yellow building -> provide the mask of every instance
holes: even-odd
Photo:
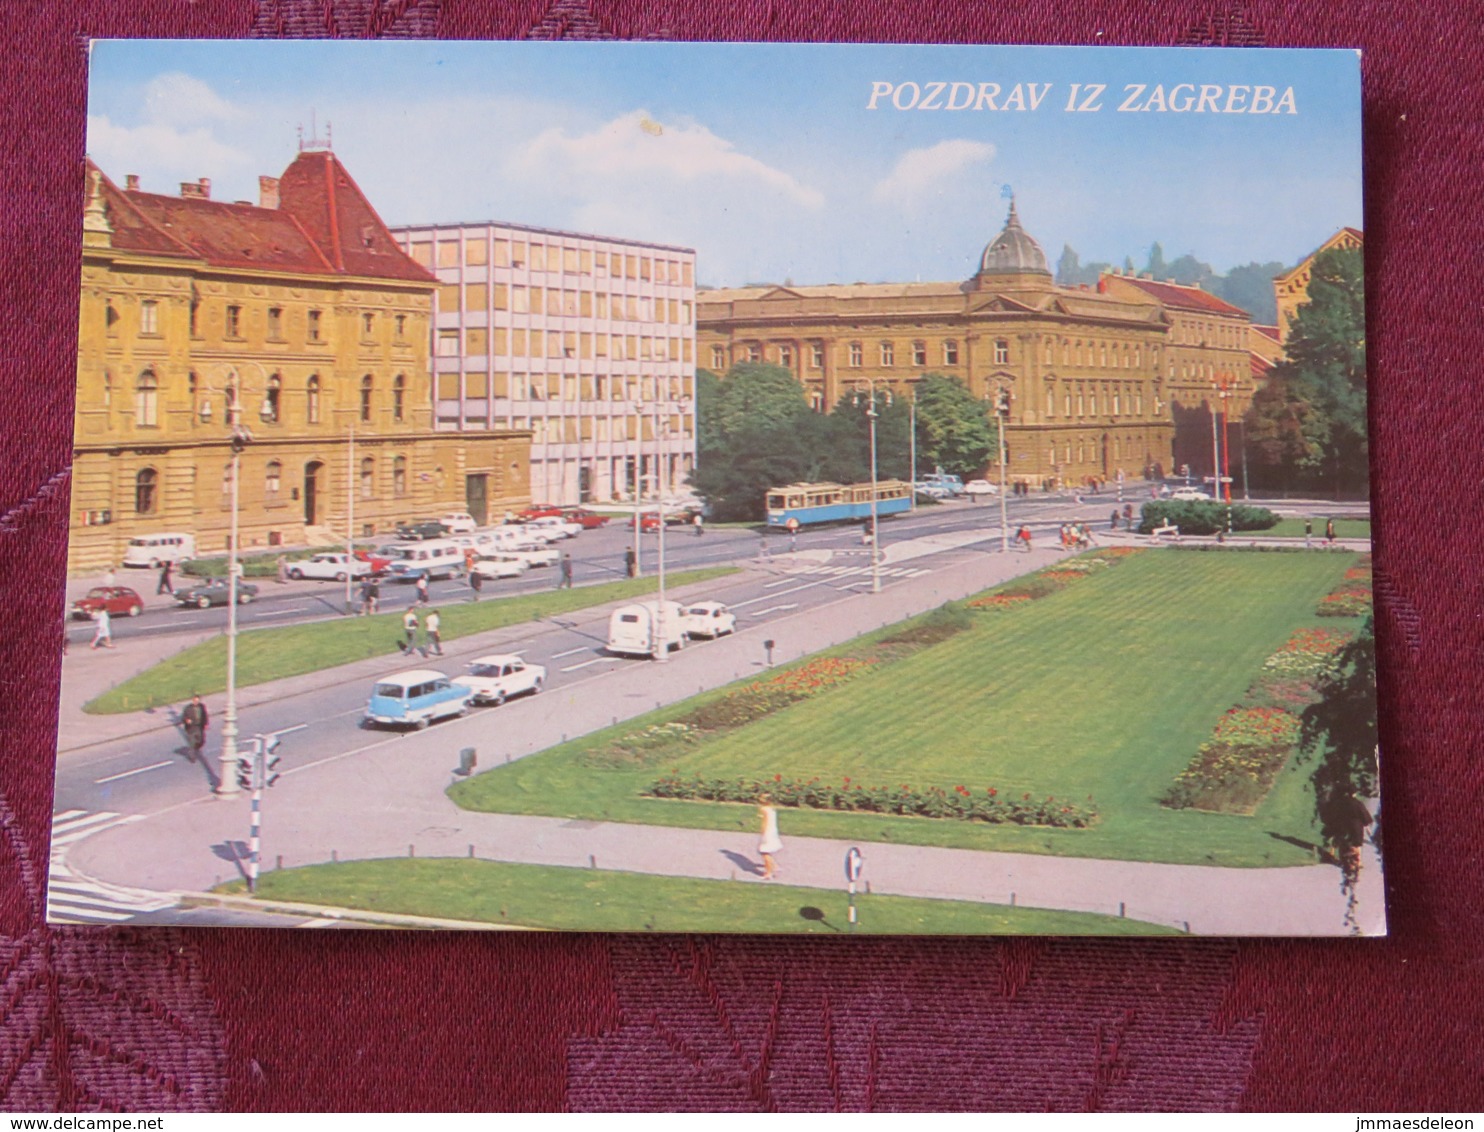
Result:
[[[1145,301],[1056,285],[1041,247],[1021,226],[1013,201],[1004,230],[983,250],[978,271],[968,282],[763,287],[704,291],[697,294],[699,364],[723,375],[735,362],[758,361],[784,366],[802,382],[816,410],[828,411],[848,392],[873,385],[906,396],[925,373],[955,376],[988,405],[1002,389],[1012,395],[1006,442],[1010,479],[1036,484],[1051,478],[1079,484],[1090,477],[1138,476],[1153,466],[1170,468],[1172,435],[1167,372],[1169,325],[1164,309]]]
[[[401,251],[373,208],[332,152],[303,150],[280,178],[262,177],[258,205],[212,201],[209,181],[182,184],[180,197],[143,192],[131,176],[122,190],[90,163],[84,229],[69,570],[87,573],[120,561],[130,537],[159,532],[193,533],[199,554],[221,553],[229,543],[233,434],[230,405],[234,387],[239,400],[241,548],[324,544],[387,531],[398,522],[453,510],[498,511],[529,501],[528,430],[494,428],[476,438],[434,432],[429,364],[430,322],[436,280]]]
[[[1293,268],[1274,279],[1274,288],[1278,311],[1278,330],[1280,343],[1286,343],[1288,332],[1297,310],[1308,301],[1308,289],[1314,260],[1320,253],[1334,248],[1357,249],[1363,247],[1363,233],[1358,229],[1346,227],[1339,230],[1312,253]]]

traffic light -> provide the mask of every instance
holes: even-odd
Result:
[[[268,787],[273,786],[281,775],[278,769],[282,756],[277,753],[282,739],[277,736],[268,736],[263,741],[263,786]]]
[[[253,788],[254,768],[254,758],[252,754],[240,756],[237,760],[237,782],[240,789],[249,790]]]

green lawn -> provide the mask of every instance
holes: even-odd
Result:
[[[238,688],[317,671],[392,652],[402,635],[400,610],[369,617],[354,617],[248,631],[239,634],[237,652]],[[438,605],[444,641],[654,592],[658,581],[652,576],[548,592]],[[129,712],[188,700],[193,693],[208,694],[224,690],[227,640],[222,634],[180,652],[109,690],[83,706],[85,711],[96,714]],[[667,574],[667,586],[677,587],[737,572],[735,567],[714,567]]]
[[[1165,810],[1156,800],[1209,734],[1220,713],[1237,702],[1265,660],[1298,626],[1341,623],[1314,618],[1314,606],[1355,560],[1354,554],[1282,555],[1238,552],[1203,554],[1153,549],[1126,559],[1049,597],[1003,611],[975,614],[973,629],[763,719],[646,765],[607,765],[592,756],[614,737],[681,715],[694,703],[676,706],[495,769],[450,789],[451,796],[466,808],[721,829],[751,829],[757,817],[752,806],[658,800],[641,796],[657,776],[672,770],[711,777],[847,776],[870,785],[932,785],[1096,800],[1102,816],[1090,830],[1067,830],[786,809],[779,812],[783,833],[1108,858],[1255,866],[1310,862],[1311,808],[1305,772],[1289,767],[1252,817]],[[859,644],[830,651],[848,656]]]
[[[399,859],[350,862],[266,873],[260,880],[258,894],[262,898],[452,919],[565,930],[840,934],[849,927],[846,893],[817,889],[482,861],[439,859]],[[1111,916],[1007,907],[968,902],[857,894],[858,932],[877,934],[1179,935],[1161,926]],[[241,893],[241,881],[223,888]]]
[[[1335,519],[1337,538],[1371,538],[1371,524],[1369,519]],[[1258,536],[1302,538],[1304,533],[1304,520],[1300,518],[1281,518],[1275,526],[1269,530],[1251,533]],[[1313,534],[1317,540],[1323,540],[1327,515],[1322,513],[1316,513],[1313,519]],[[1240,538],[1242,533],[1233,537]]]

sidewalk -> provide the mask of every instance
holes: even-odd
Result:
[[[622,664],[566,690],[562,686],[426,732],[385,737],[287,773],[264,803],[264,869],[340,860],[409,856],[469,857],[751,882],[756,879],[756,839],[750,810],[739,811],[739,831],[728,833],[462,811],[443,794],[462,746],[476,746],[480,767],[516,759],[763,669],[762,632],[775,641],[774,662],[787,662],[994,585],[1063,557],[1059,548],[1005,554],[966,546],[958,560],[915,578],[899,579],[883,593],[843,596],[829,605],[675,655],[666,664]],[[1340,934],[1344,930],[1338,871],[1328,865],[1279,869],[1230,869],[875,844],[861,846],[872,891],[1120,914],[1207,934]],[[68,859],[73,870],[100,880],[170,892],[201,891],[237,876],[248,824],[248,801],[195,800],[77,843]],[[846,842],[787,836],[787,811],[783,812],[785,882],[837,890]],[[1382,921],[1379,869],[1372,860],[1362,875],[1363,930],[1377,932]],[[785,579],[794,560],[780,554],[765,565]],[[801,573],[800,584],[825,584]],[[981,546],[999,535],[987,530]]]

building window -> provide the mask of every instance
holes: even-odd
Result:
[[[863,345],[859,342],[852,342],[849,346],[849,350],[850,366],[856,368],[862,367],[863,361]]]
[[[1069,391],[1065,393],[1064,400],[1064,405],[1065,409],[1064,414],[1069,417],[1072,415],[1072,395]]]
[[[229,305],[226,309],[225,336],[229,338],[241,338],[241,322],[242,308],[237,305]]]
[[[400,314],[395,316],[395,335],[398,340],[403,340],[406,336],[406,324],[407,320],[406,315]]]
[[[1007,340],[1001,339],[997,339],[994,344],[994,363],[1003,365],[1009,363],[1009,344]]]
[[[890,341],[882,341],[880,344],[880,364],[884,367],[889,367],[894,365],[894,343]]]
[[[268,423],[275,423],[279,421],[280,401],[282,383],[279,375],[275,374],[269,378],[265,394],[265,400],[262,413],[263,420]]]
[[[398,422],[403,421],[404,417],[406,380],[404,376],[399,374],[393,381],[393,419]]]
[[[197,374],[193,371],[188,374],[188,393],[190,409],[191,423],[195,424],[198,418],[199,406],[199,382]]]
[[[265,476],[265,489],[270,502],[276,501],[281,490],[282,466],[279,461],[273,460],[268,463]]]
[[[725,348],[721,346],[712,346],[712,369],[716,371],[720,371],[725,369],[726,363],[725,357],[726,353]]]
[[[370,338],[374,335],[375,327],[375,314],[372,312],[363,312],[361,316],[362,326],[362,338]]]
[[[372,404],[373,382],[372,376],[368,374],[362,377],[360,389],[360,419],[364,422],[370,422],[372,415]]]
[[[283,321],[283,309],[276,307],[270,307],[267,312],[267,334],[269,339],[277,341],[282,339]]]
[[[922,367],[927,365],[927,344],[923,341],[914,341],[912,345],[912,363],[914,367]]]
[[[112,301],[108,301],[105,308],[105,323],[106,331],[109,335],[113,335],[117,333],[117,323],[119,322],[120,316]]]
[[[157,472],[152,468],[144,468],[137,473],[135,479],[135,498],[134,505],[136,513],[142,515],[154,514],[156,505]]]
[[[755,343],[747,347],[747,361],[757,363],[762,361],[762,354],[761,347]]]
[[[453,357],[459,354],[459,330],[439,330],[438,349],[439,356],[446,357]]]
[[[1049,384],[1045,388],[1045,412],[1048,417],[1054,416],[1055,412],[1054,407],[1054,390]]]
[[[224,508],[229,506],[233,480],[233,464],[229,462],[224,466],[221,481],[222,504]]]
[[[792,347],[788,345],[781,345],[779,348],[779,357],[780,365],[786,368],[792,369],[794,364],[794,359]]]
[[[310,424],[318,424],[320,420],[320,380],[318,375],[312,375],[307,379],[306,390],[306,421]]]
[[[814,369],[822,369],[824,365],[825,352],[823,344],[819,343],[815,343],[811,345],[811,364]]]
[[[158,425],[158,381],[153,371],[146,370],[137,378],[135,394],[136,425],[142,427],[154,427]]]
[[[143,300],[140,306],[140,333],[146,335],[155,335],[159,334],[158,313],[158,303],[153,300]]]
[[[397,497],[406,496],[407,484],[406,459],[402,456],[396,456],[393,460],[393,494]]]
[[[947,365],[957,365],[959,361],[959,354],[958,343],[953,340],[945,340],[943,343],[943,363]]]
[[[361,460],[360,471],[360,494],[362,499],[369,500],[374,497],[374,458],[366,457]]]
[[[322,312],[318,310],[309,310],[307,321],[307,341],[312,342],[322,342],[321,332],[322,318]]]

